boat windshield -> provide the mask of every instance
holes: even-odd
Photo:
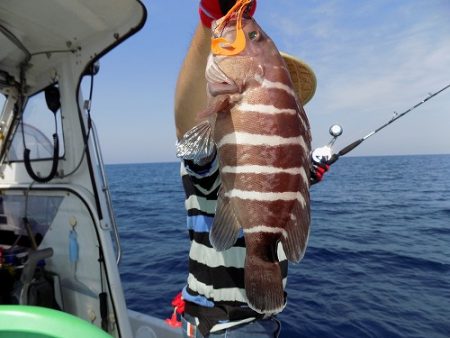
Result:
[[[5,150],[7,136],[13,120],[13,103],[11,98],[9,101],[12,103],[8,104],[8,98],[3,92],[0,92],[0,105],[1,109],[0,122],[0,165],[2,164],[5,157],[6,149]]]
[[[47,106],[45,99],[45,94],[43,90],[28,99],[23,115],[23,123],[19,124],[13,139],[12,144],[8,152],[8,161],[22,161],[25,147],[30,149],[30,160],[47,159],[52,158],[53,154],[53,136],[56,128],[59,140],[59,155],[61,158],[64,154],[64,147],[61,120],[61,115],[59,110],[54,114]],[[56,117],[56,126],[55,125],[55,115]]]

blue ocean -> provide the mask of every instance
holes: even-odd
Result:
[[[312,228],[305,258],[298,264],[291,264],[289,268],[287,307],[279,317],[282,323],[281,337],[450,337],[450,155],[422,156],[343,157],[333,165],[323,182],[311,187],[312,207]],[[171,316],[171,300],[184,285],[187,274],[189,240],[185,226],[184,197],[177,163],[150,164],[108,165],[107,170],[116,216],[120,229],[123,256],[120,268],[128,306],[132,309],[162,318]]]

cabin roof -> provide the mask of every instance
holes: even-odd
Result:
[[[92,60],[96,59],[137,31],[143,26],[146,18],[146,9],[139,0],[49,0],[29,1],[1,0],[0,8],[0,84],[6,73],[17,81],[20,79],[20,65],[28,61],[27,72],[27,84],[33,92],[47,85],[55,64],[66,58],[70,58],[77,67],[82,71]]]

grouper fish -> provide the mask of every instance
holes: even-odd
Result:
[[[245,274],[245,289],[249,307],[260,313],[277,313],[286,305],[280,266],[277,255],[277,247],[280,240],[289,262],[299,262],[305,251],[309,234],[310,214],[310,199],[309,195],[311,134],[308,119],[294,91],[288,69],[274,43],[253,18],[246,17],[245,12],[248,1],[240,1],[226,16],[213,23],[213,34],[212,47],[206,70],[208,101],[206,109],[198,114],[201,123],[186,133],[177,145],[177,156],[200,163],[206,158],[211,158],[217,150],[221,183],[215,215],[210,233],[210,243],[219,251],[228,249],[235,243],[242,227],[246,245]]]

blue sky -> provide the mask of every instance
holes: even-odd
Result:
[[[328,129],[331,124],[340,123],[345,131],[335,144],[337,150],[368,133],[390,119],[395,111],[399,114],[450,82],[450,0],[380,0],[338,1],[259,0],[255,18],[275,42],[279,49],[305,60],[315,71],[318,82],[316,94],[305,108],[311,123],[314,147],[322,146],[330,140]],[[156,0],[143,1],[148,11],[147,23],[143,29],[102,59],[100,72],[96,78],[92,114],[98,129],[105,163],[167,162],[175,160],[175,134],[173,112],[173,98],[177,75],[198,20],[197,8],[198,2],[193,0]],[[354,156],[412,154],[450,154],[450,88],[369,139],[348,155]]]

